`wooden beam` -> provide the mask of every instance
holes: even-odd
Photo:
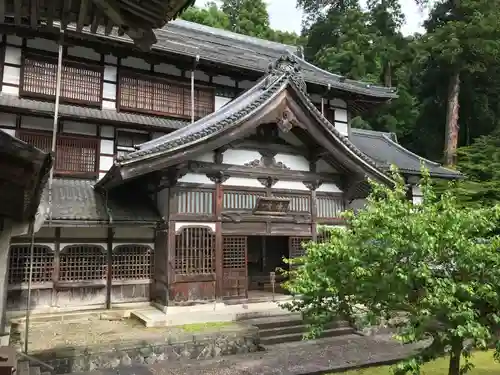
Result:
[[[270,177],[277,180],[300,181],[304,182],[321,180],[319,181],[332,182],[338,181],[340,175],[336,174],[320,173],[282,169],[243,166],[227,164],[219,164],[204,162],[197,162],[189,162],[189,170],[196,173],[208,174],[211,175],[221,173],[227,176],[241,177],[264,178]]]
[[[22,4],[22,0],[14,0],[14,15],[15,23],[17,26],[21,26],[21,20]]]
[[[0,0],[0,22],[3,23],[5,22],[5,5],[6,0]]]
[[[80,0],[80,8],[78,16],[78,22],[77,20],[76,31],[81,32],[85,24],[85,22],[87,18],[89,6],[89,0]]]
[[[33,29],[36,29],[38,25],[38,11],[39,5],[38,0],[31,0],[30,3],[30,24]]]

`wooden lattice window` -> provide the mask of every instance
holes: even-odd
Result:
[[[60,254],[60,263],[59,280],[66,282],[91,281],[105,281],[107,276],[107,271],[106,254],[103,247],[94,245],[71,245],[64,248]]]
[[[303,257],[305,254],[305,249],[303,245],[305,243],[306,243],[312,239],[305,237],[290,237],[290,245],[289,243],[290,249],[289,247],[290,258],[294,258]]]
[[[281,198],[289,199],[290,203],[289,210],[293,212],[310,212],[310,196],[292,195],[276,194],[276,197]]]
[[[321,218],[339,218],[341,213],[345,210],[345,206],[344,201],[341,197],[335,196],[317,196],[317,216]]]
[[[189,214],[213,214],[213,191],[200,190],[192,191],[181,191],[176,193],[177,199],[177,203],[178,213]]]
[[[55,167],[55,172],[59,175],[74,175],[91,178],[96,176],[97,172],[97,164],[99,141],[96,137],[74,136],[64,135],[58,134],[56,140]],[[50,152],[52,148],[52,134],[48,132],[25,130],[17,130],[17,137],[26,142],[46,152]]]
[[[144,133],[128,131],[123,131],[119,130],[116,134],[116,150],[117,150],[116,154],[117,158],[119,158],[130,152],[135,151],[135,146],[150,141],[149,133]]]
[[[157,77],[150,77],[130,72],[120,72],[119,87],[120,87],[119,104],[119,108],[124,110],[139,111],[155,114],[173,116],[187,118],[191,118],[191,87],[187,85],[177,83]],[[195,87],[194,98],[194,114],[197,119],[206,116],[214,111],[215,93],[211,88],[205,88]]]
[[[229,210],[252,210],[255,206],[258,198],[264,196],[265,196],[265,192],[257,192],[235,191],[224,191],[223,200],[223,208]]]
[[[223,236],[223,269],[246,269],[247,265],[247,236]]]
[[[71,61],[63,61],[61,76],[61,89],[60,98],[64,101],[89,104],[99,106],[101,105],[103,67],[86,63]],[[56,94],[57,68],[57,59],[32,53],[27,53],[24,58],[23,65],[23,74],[20,94],[24,96],[54,98]]]
[[[175,258],[175,273],[179,275],[190,275],[211,274],[215,274],[215,236],[210,229],[203,227],[189,227],[181,230],[180,234],[176,235]]]
[[[30,245],[11,245],[10,249],[9,266],[9,285],[16,285],[29,282],[30,262]],[[50,247],[41,245],[34,245],[33,252],[32,283],[42,283],[52,281],[52,275],[54,267],[54,254]]]
[[[120,245],[114,249],[112,261],[112,280],[137,280],[152,279],[153,277],[154,261],[154,253],[150,246],[138,245]]]

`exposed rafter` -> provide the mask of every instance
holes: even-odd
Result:
[[[127,34],[133,39],[135,44],[143,50],[149,50],[156,41],[153,29],[162,27],[169,21],[175,18],[187,7],[193,4],[194,0],[157,0],[153,1],[143,0],[0,0],[0,22],[24,27],[39,28],[47,28],[57,27],[56,22],[64,29],[70,24],[75,24],[77,31],[81,32],[85,26],[90,26],[90,32],[97,33],[99,25],[105,28],[105,34],[110,34],[114,27],[118,28],[120,34]]]

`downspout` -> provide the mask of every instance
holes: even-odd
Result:
[[[324,117],[324,96],[322,96],[321,101],[321,113]],[[331,84],[329,84],[328,83],[327,90],[324,95],[327,95],[331,89]]]
[[[194,104],[195,98],[195,91],[194,87],[195,77],[195,73],[196,67],[200,59],[200,55],[196,55],[195,60],[193,64],[193,68],[191,72],[191,123],[194,123],[195,115],[195,102]]]
[[[54,112],[53,123],[52,142],[51,149],[52,153],[55,157],[55,159],[50,170],[49,179],[48,203],[49,207],[49,226],[51,226],[52,214],[52,189],[53,177],[55,165],[57,161],[56,148],[57,129],[58,121],[59,107],[61,87],[62,64],[63,46],[64,30],[60,27],[60,37],[58,53],[58,61],[56,79],[56,92]]]

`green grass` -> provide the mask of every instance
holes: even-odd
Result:
[[[487,352],[477,352],[472,356],[472,361],[476,367],[466,375],[496,375],[500,374],[500,363],[494,361],[493,356],[493,351]],[[448,372],[448,359],[443,358],[427,364],[422,369],[422,375],[446,375]],[[342,373],[344,375],[392,375],[391,366],[382,366],[350,371]]]
[[[185,332],[196,333],[210,331],[214,331],[235,326],[235,322],[209,322],[207,323],[196,323],[179,326],[179,328],[183,329]]]

